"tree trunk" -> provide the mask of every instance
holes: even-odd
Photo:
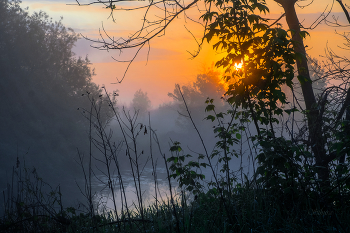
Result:
[[[284,9],[287,23],[290,30],[292,31],[293,35],[292,39],[296,42],[295,47],[295,52],[303,55],[302,60],[296,59],[298,74],[298,78],[301,85],[302,91],[307,112],[307,116],[309,132],[309,139],[310,137],[312,151],[315,157],[316,163],[315,165],[318,177],[321,181],[321,189],[324,191],[329,188],[329,172],[327,154],[326,154],[324,138],[322,136],[322,117],[317,108],[317,102],[313,90],[307,63],[305,47],[303,41],[303,39],[300,34],[300,26],[295,7],[296,0],[274,0],[281,4]]]

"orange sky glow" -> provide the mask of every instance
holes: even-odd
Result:
[[[148,48],[143,48],[138,57],[131,65],[124,80],[121,84],[114,84],[123,77],[127,64],[114,61],[113,59],[127,60],[133,57],[135,50],[125,51],[121,54],[116,51],[102,51],[89,47],[92,43],[83,39],[79,40],[74,50],[77,55],[84,57],[88,54],[96,73],[92,80],[100,85],[105,85],[108,91],[119,90],[119,103],[128,105],[136,90],[141,89],[147,92],[154,108],[163,103],[171,100],[166,93],[173,92],[175,83],[188,84],[195,80],[196,76],[213,65],[223,55],[215,52],[210,45],[204,44],[200,53],[195,59],[190,59],[191,55],[197,48],[197,43],[186,29],[185,25],[199,41],[203,35],[203,28],[200,24],[185,20],[182,14],[166,31],[165,35],[154,39],[151,43],[149,56],[147,61]],[[66,5],[77,3],[73,0],[57,1],[40,1],[28,0],[22,2],[22,7],[29,6],[29,12],[42,10],[55,20],[62,16],[64,25],[89,38],[94,39],[100,38],[102,25],[109,35],[118,38],[129,35],[140,28],[143,15],[142,11],[115,11],[114,16],[117,22],[113,23],[109,18],[110,11],[101,5],[83,6]],[[347,52],[338,48],[344,42],[340,36],[334,32],[345,33],[349,28],[336,28],[328,26],[322,23],[316,29],[308,31],[312,35],[305,40],[309,55],[321,59],[327,45],[343,57]],[[333,2],[329,0],[317,1],[311,5],[302,9],[297,7],[297,11],[301,24],[305,27],[310,26],[326,7],[330,7]],[[271,0],[267,1],[270,11],[269,18],[276,19],[281,15],[283,9]],[[331,14],[339,17],[339,21],[346,24],[345,18],[339,5],[335,4]],[[196,7],[187,12],[193,19],[198,19],[200,15]],[[306,1],[301,4],[306,5],[312,1]],[[153,14],[160,14],[154,10]],[[285,25],[284,19],[280,22]],[[123,7],[129,7],[125,3]],[[204,7],[199,6],[203,11]]]

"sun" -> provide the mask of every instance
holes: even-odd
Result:
[[[235,63],[234,66],[236,70],[238,70],[242,68],[243,64],[243,62],[239,62],[241,63]]]

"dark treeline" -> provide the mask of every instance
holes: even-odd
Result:
[[[85,95],[87,91],[99,101],[103,101],[103,98],[98,98],[102,90],[91,80],[94,73],[90,67],[88,58],[75,57],[72,49],[78,38],[72,29],[64,27],[61,22],[53,22],[45,12],[40,12],[29,15],[27,11],[20,8],[19,1],[0,0],[0,97],[1,101],[0,122],[0,152],[1,176],[0,183],[3,190],[5,184],[11,180],[12,168],[19,160],[22,164],[25,159],[28,168],[35,166],[38,170],[55,184],[62,183],[65,177],[71,177],[80,174],[79,165],[73,161],[76,155],[76,148],[88,146],[87,133],[88,123],[82,115],[83,108],[87,108],[91,105]],[[74,184],[74,179],[70,178],[70,184]],[[108,107],[104,113],[108,114]],[[108,117],[103,118],[105,122]]]

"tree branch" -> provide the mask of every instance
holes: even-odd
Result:
[[[342,7],[342,11],[343,10],[348,21],[350,24],[350,16],[343,3],[342,4],[342,0],[336,0],[340,5]]]
[[[347,94],[343,105],[338,114],[334,123],[334,125],[337,125],[340,120],[342,117],[345,111],[349,106],[350,108],[350,87],[347,92]]]

